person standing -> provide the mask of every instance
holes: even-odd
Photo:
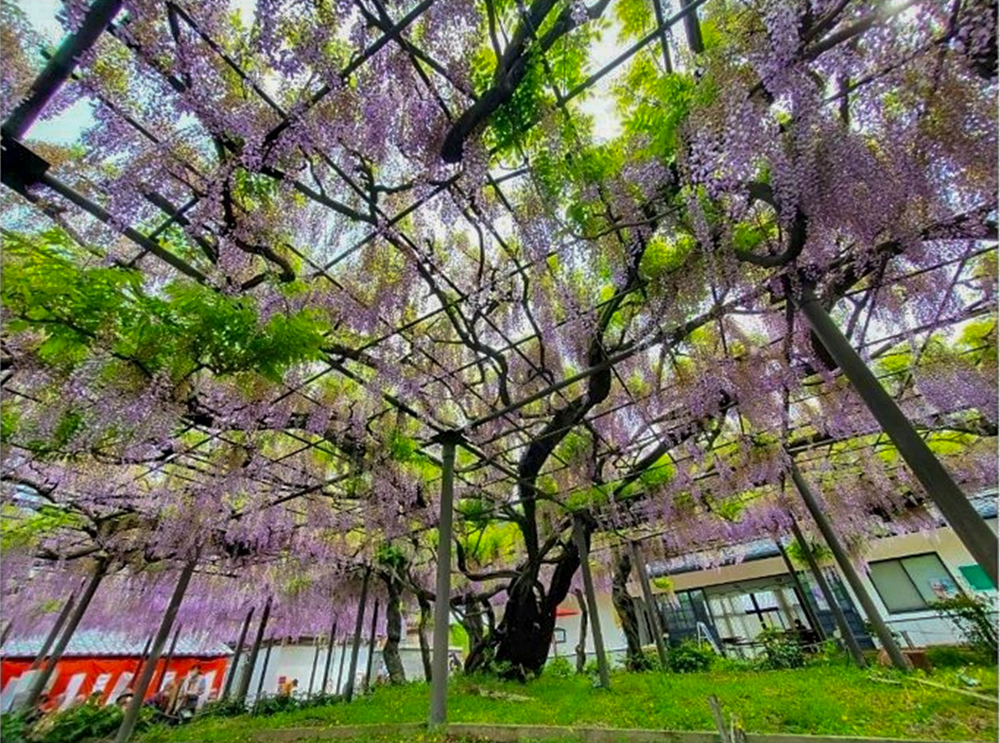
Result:
[[[199,667],[195,666],[185,682],[183,689],[183,701],[181,709],[193,713],[197,710],[200,699],[205,694],[206,684],[205,679],[201,672]]]

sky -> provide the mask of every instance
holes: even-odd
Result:
[[[86,99],[81,99],[57,115],[47,119],[39,118],[28,132],[28,138],[59,145],[69,145],[79,140],[81,133],[95,123],[91,102]],[[614,105],[611,90],[616,75],[613,73],[600,81],[592,90],[592,94],[580,105],[583,111],[594,116],[596,121],[595,132],[597,139],[606,141],[615,137],[620,131],[620,121],[614,113]],[[63,3],[59,0],[15,0],[15,4],[22,9],[33,26],[47,44],[57,46],[66,34],[58,19]],[[592,70],[598,69],[616,56],[621,50],[621,46],[617,41],[617,22],[613,21],[611,25],[591,47]],[[232,10],[239,10],[244,19],[252,19],[255,13],[256,0],[227,0]],[[614,19],[613,7],[605,12],[605,16]]]

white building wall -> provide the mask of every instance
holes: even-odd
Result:
[[[958,586],[969,593],[973,591],[960,572],[958,567],[975,563],[951,528],[945,527],[929,532],[882,538],[873,542],[865,560],[871,562],[932,552],[939,556]],[[862,581],[884,620],[904,638],[904,645],[918,646],[955,643],[961,640],[951,622],[941,618],[932,610],[890,614],[867,574],[861,572]],[[781,557],[772,557],[670,576],[675,591],[706,587],[786,574],[787,569]],[[861,604],[838,568],[842,583],[862,616]],[[986,520],[993,530],[997,531],[997,518]]]
[[[613,606],[611,595],[600,591],[597,596],[598,612],[606,652],[614,658],[624,658],[626,651],[626,642],[617,613]],[[556,655],[568,657],[574,663],[575,649],[579,641],[581,615],[577,613],[572,615],[558,616],[556,622],[556,628],[565,631],[565,642],[553,646],[550,650],[550,659]],[[586,642],[586,651],[590,659],[595,655],[591,623],[588,622]],[[575,597],[571,594],[560,608],[566,610],[580,611]]]
[[[918,533],[881,539],[874,543],[866,558],[870,562],[932,552],[937,554],[959,587],[964,591],[974,593],[973,589],[963,577],[958,568],[975,562],[951,528],[945,527],[926,534]],[[862,572],[860,576],[863,584],[889,627],[903,636],[903,645],[920,646],[957,643],[961,640],[952,622],[938,616],[935,611],[929,610],[890,614],[867,573]],[[855,594],[844,580],[845,587],[860,610],[860,605]],[[997,518],[987,520],[995,532],[997,528]]]
[[[315,644],[297,644],[274,645],[267,665],[262,694],[270,696],[278,692],[278,678],[284,676],[290,679],[298,679],[297,696],[304,696],[308,693],[310,676],[315,652]],[[337,643],[332,652],[329,679],[326,691],[330,694],[338,693],[344,689],[348,680],[351,655],[350,642],[345,649],[341,643]],[[424,679],[424,670],[419,648],[414,638],[413,645],[400,645],[400,655],[407,681],[420,681]],[[254,700],[264,665],[266,647],[262,647],[252,676],[247,699]],[[320,648],[312,694],[320,693],[328,651],[325,642]],[[358,683],[367,671],[369,648],[365,642],[359,649],[356,677]],[[249,648],[242,655],[232,689],[235,690],[248,661]],[[373,660],[372,672],[377,678],[381,665],[381,650],[377,648]],[[343,668],[341,672],[341,658],[343,654]],[[360,687],[356,685],[356,691],[360,691]]]

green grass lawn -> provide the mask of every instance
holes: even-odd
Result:
[[[996,741],[998,732],[996,708],[957,693],[928,687],[882,670],[865,672],[842,666],[823,666],[783,671],[718,671],[690,674],[613,674],[611,691],[594,688],[588,677],[557,678],[548,675],[523,685],[492,680],[455,678],[448,693],[450,722],[650,728],[674,730],[714,730],[706,696],[716,694],[726,715],[737,714],[748,733],[787,733],[943,740]],[[142,736],[143,743],[183,741],[248,741],[253,731],[264,728],[424,722],[427,715],[428,687],[420,682],[401,687],[377,689],[371,696],[344,703],[280,713],[269,717],[203,718],[176,730],[154,729]],[[961,687],[960,675],[977,678],[976,693],[997,696],[997,669],[977,668],[963,671],[937,671],[928,679],[953,687]],[[504,699],[499,692],[529,699]],[[421,735],[423,740],[437,740],[436,736]]]

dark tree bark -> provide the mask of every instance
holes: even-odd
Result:
[[[586,641],[588,626],[588,609],[581,589],[577,588],[574,592],[580,611],[580,626],[578,642],[575,648],[576,662],[576,674],[583,674],[586,666]]]
[[[385,663],[391,684],[402,684],[406,682],[405,673],[399,652],[399,645],[402,635],[402,623],[401,602],[402,582],[394,571],[381,572],[382,579],[386,586],[388,597],[386,607],[386,640],[383,647],[383,659]]]
[[[487,631],[483,619],[483,612],[480,601],[474,594],[467,594],[464,599],[464,611],[462,615],[462,624],[469,638],[470,650],[482,644],[486,636]]]
[[[418,637],[425,680],[429,683],[432,678],[432,673],[431,652],[427,637],[427,629],[431,622],[432,616],[432,606],[428,598],[418,593],[417,597],[420,610],[420,618],[418,626]]]
[[[619,551],[612,580],[612,601],[621,622],[627,645],[627,665],[632,670],[640,670],[646,666],[640,640],[638,619],[633,598],[628,591],[627,584],[632,567],[629,551],[624,549]]]

